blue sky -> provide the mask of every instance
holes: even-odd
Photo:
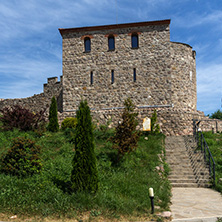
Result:
[[[48,77],[58,76],[62,75],[62,39],[57,28],[66,28],[101,25],[120,23],[136,22],[171,19],[171,41],[182,42],[191,45],[197,53],[196,61],[197,65],[197,94],[198,98],[197,109],[209,114],[221,108],[222,88],[222,0],[116,0],[0,0],[0,25],[1,29],[0,34],[0,98],[21,98],[31,96],[42,92],[43,88],[43,83],[46,83]]]

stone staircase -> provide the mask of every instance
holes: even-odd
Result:
[[[171,137],[166,137],[165,141],[166,155],[166,162],[168,163],[171,170],[169,178],[173,187],[208,187],[209,181],[209,170],[206,165],[202,155],[199,150],[195,152],[195,142],[193,137],[189,136],[169,136]]]

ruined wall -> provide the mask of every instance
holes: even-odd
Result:
[[[44,85],[44,89],[43,93],[37,94],[33,96],[25,98],[11,99],[1,99],[0,102],[0,110],[6,106],[10,106],[19,105],[33,111],[37,112],[43,109],[48,108],[49,108],[51,102],[51,98],[54,96],[57,98],[58,108],[59,111],[62,111],[62,78],[61,76],[61,81],[57,81],[57,77],[52,77],[54,78],[48,78],[48,82]]]

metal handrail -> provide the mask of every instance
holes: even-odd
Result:
[[[199,146],[200,144],[201,151],[204,155],[204,159],[206,163],[207,163],[209,167],[209,171],[210,175],[213,179],[213,185],[215,185],[216,176],[215,175],[215,167],[216,165],[213,157],[209,148],[202,132],[202,131],[199,130],[198,125],[200,123],[196,123],[195,119],[194,121],[194,135],[196,139],[197,145]]]

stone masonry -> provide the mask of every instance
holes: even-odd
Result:
[[[142,127],[142,118],[149,116],[150,118],[155,108],[157,111],[158,119],[162,132],[168,135],[185,135],[193,133],[193,119],[207,119],[202,112],[196,111],[196,64],[195,59],[196,53],[189,45],[170,41],[170,20],[99,26],[86,27],[63,29],[59,29],[63,40],[63,74],[59,83],[56,77],[52,78],[48,78],[48,83],[44,85],[44,92],[31,97],[20,99],[10,99],[0,100],[0,110],[5,106],[12,106],[18,104],[26,107],[34,111],[38,111],[49,106],[52,96],[56,96],[58,105],[60,123],[66,116],[74,116],[81,99],[87,99],[89,105],[92,111],[93,119],[101,124],[111,119],[114,126],[117,123],[121,114],[124,100],[129,97],[137,107],[140,120],[140,127]],[[114,40],[115,46],[112,50],[109,49],[108,44],[110,36]],[[137,47],[132,47],[132,36],[137,37],[138,43]],[[202,124],[206,128],[212,129],[213,122],[209,122]],[[90,50],[85,51],[86,41],[90,41]],[[217,130],[222,131],[222,124],[217,123]]]

